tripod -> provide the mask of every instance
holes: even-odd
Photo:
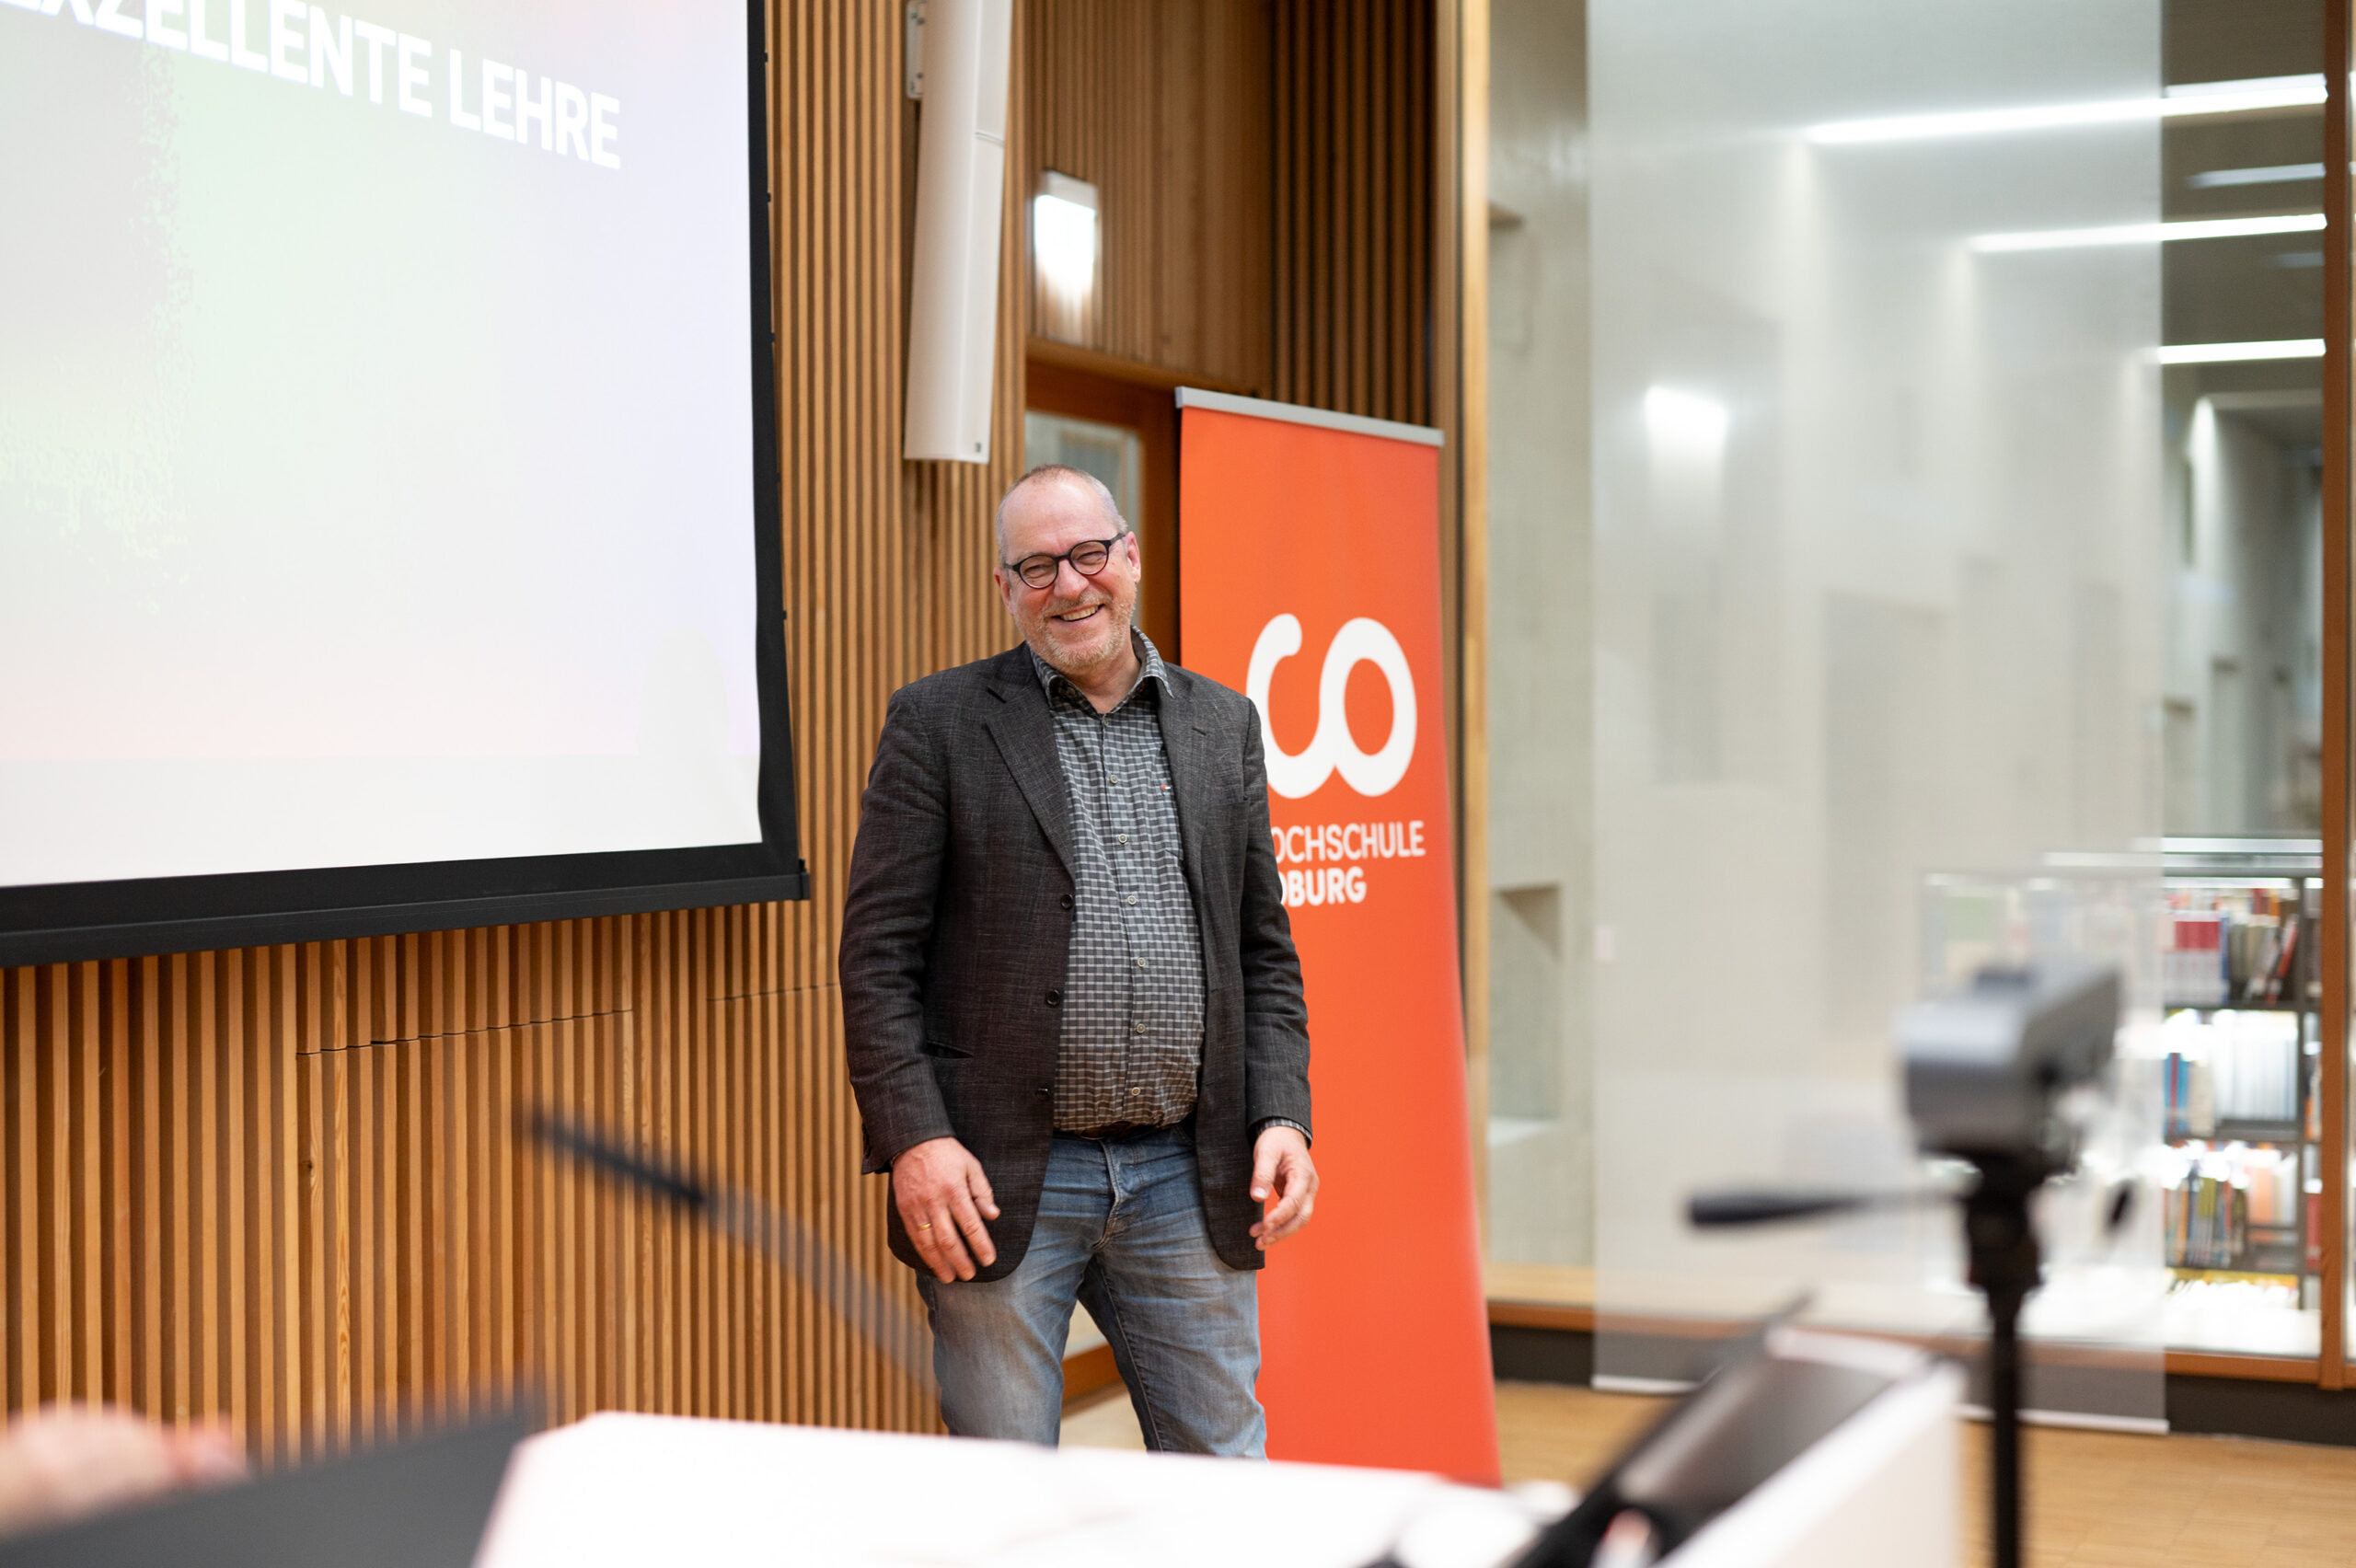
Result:
[[[2019,1568],[2021,1558],[2020,1407],[2021,1374],[2018,1325],[2025,1300],[2040,1281],[2041,1259],[2029,1207],[2035,1193],[2053,1171],[2042,1154],[2009,1151],[1963,1155],[1980,1174],[1978,1183],[1961,1199],[1970,1283],[1983,1293],[1989,1309],[1988,1388],[1991,1435],[1991,1545],[1993,1568]],[[1698,1196],[1689,1204],[1689,1219],[1698,1228],[1719,1228],[1803,1218],[1914,1201],[1858,1194],[1746,1192]]]
[[[1991,1541],[1993,1568],[2019,1568],[2021,1554],[2020,1401],[2022,1381],[2017,1323],[2027,1295],[2040,1281],[2040,1253],[2030,1214],[2030,1198],[2048,1175],[2043,1160],[2032,1156],[2004,1154],[1975,1159],[1981,1180],[1963,1202],[1969,1281],[1985,1295],[1989,1308],[1988,1387],[1991,1435]]]

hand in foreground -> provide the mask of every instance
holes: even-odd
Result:
[[[893,1162],[893,1194],[908,1234],[923,1262],[942,1283],[974,1278],[977,1265],[986,1267],[995,1262],[995,1249],[984,1222],[1000,1216],[980,1162],[955,1137],[940,1137],[918,1143],[903,1151]]]
[[[1269,1126],[1255,1140],[1251,1194],[1254,1202],[1276,1201],[1250,1229],[1262,1251],[1299,1230],[1311,1218],[1320,1181],[1304,1136],[1293,1127]]]
[[[0,1435],[0,1535],[51,1527],[185,1489],[217,1485],[243,1480],[248,1472],[238,1442],[225,1426],[167,1428],[116,1408],[54,1403],[17,1416]]]

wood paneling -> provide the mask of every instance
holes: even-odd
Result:
[[[1419,423],[1434,423],[1434,294],[1438,14],[1431,0],[1027,0],[1023,100],[1031,144],[1020,160],[1025,207],[1042,169],[1071,175],[1099,188],[1101,244],[1098,284],[1076,346],[1129,363],[1149,385],[1166,375],[1301,404]]]
[[[1009,161],[1022,175],[1022,198],[1034,192],[1039,170],[1050,169],[1095,184],[1101,203],[1098,286],[1080,330],[1069,340],[1119,358],[1200,373],[1219,382],[1263,391],[1270,386],[1269,134],[1269,20],[1265,0],[1027,0],[1025,116],[1033,136],[1026,156]]]
[[[1441,496],[1442,708],[1460,867],[1467,873],[1485,857],[1485,772],[1466,732],[1464,654],[1486,611],[1474,601],[1482,591],[1478,499],[1465,467],[1478,409],[1467,407],[1462,355],[1474,352],[1468,326],[1484,295],[1460,284],[1468,276],[1465,246],[1484,239],[1484,226],[1466,235],[1456,214],[1469,199],[1461,131],[1486,105],[1465,96],[1471,43],[1485,51],[1484,10],[1458,0],[1274,0],[1273,19],[1273,397],[1282,400],[1442,429]],[[1460,899],[1468,1003],[1467,1034],[1476,1070],[1485,1050],[1485,899]]]
[[[769,58],[787,629],[802,824],[815,894],[802,903],[0,971],[0,1283],[7,1407],[62,1398],[116,1400],[172,1421],[225,1416],[273,1459],[538,1390],[553,1418],[608,1407],[924,1429],[935,1421],[929,1392],[901,1367],[922,1355],[920,1315],[909,1276],[884,1251],[882,1183],[858,1176],[858,1121],[843,1073],[834,948],[859,795],[889,691],[924,672],[996,651],[1011,636],[989,585],[991,504],[1020,467],[1023,353],[1030,325],[1026,175],[1007,191],[992,461],[983,467],[900,461],[904,307],[917,110],[903,98],[899,0],[776,0]],[[1108,269],[1097,343],[1105,353],[1322,405],[1413,420],[1429,417],[1429,8],[1403,0],[1136,5],[1029,0],[1018,9],[1011,169],[1064,168],[1104,189]],[[516,1136],[519,1112],[548,1106],[624,1133],[757,1194],[812,1233],[811,1286],[729,1242],[537,1153]],[[829,1303],[846,1277],[872,1281],[872,1321],[849,1322]]]
[[[1285,401],[1422,424],[1435,423],[1432,350],[1436,23],[1433,0],[1279,0],[1275,11],[1274,334],[1273,396]]]
[[[613,1407],[918,1428],[931,1423],[928,1397],[895,1366],[912,1348],[864,1337],[915,1320],[848,1324],[799,1281],[697,1227],[555,1161],[515,1136],[520,1111],[548,1108],[678,1153],[712,1175],[757,1193],[826,1239],[815,1279],[855,1269],[913,1314],[905,1272],[883,1255],[878,1193],[860,1180],[831,987],[781,985],[798,912],[766,906],[12,971],[0,974],[6,1058],[8,1402],[110,1398],[171,1419],[228,1416],[269,1456],[315,1442],[335,1445],[537,1390],[553,1418]]]
[[[1438,420],[1452,437],[1443,472],[1453,481],[1454,591],[1443,644],[1454,657],[1450,674],[1459,887],[1469,1097],[1484,1254],[1487,1251],[1490,1003],[1490,866],[1487,692],[1488,566],[1487,521],[1489,0],[1441,0],[1437,21],[1442,39],[1437,127],[1440,222],[1435,237]]]
[[[2319,1378],[2319,1358],[2312,1356],[2296,1357],[2169,1351],[2162,1357],[2165,1372],[2171,1374],[2247,1380],[2316,1384]]]

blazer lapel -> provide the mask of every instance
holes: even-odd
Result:
[[[1206,836],[1218,819],[1216,804],[1204,794],[1215,776],[1207,729],[1197,720],[1194,708],[1174,678],[1165,683],[1161,698],[1161,727],[1181,830],[1184,865],[1190,880],[1199,891]]]
[[[996,708],[984,715],[984,723],[1043,830],[1068,873],[1077,875],[1077,854],[1068,794],[1057,754],[1052,718],[1045,694],[1028,664],[1028,652],[1018,647],[1011,657],[1021,664],[1000,668],[992,687],[999,700]]]

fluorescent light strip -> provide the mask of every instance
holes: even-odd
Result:
[[[1835,121],[1816,125],[1803,133],[1807,141],[1821,145],[1857,144],[1948,138],[2030,130],[2123,122],[2323,104],[2327,94],[2322,75],[2312,75],[2183,85],[2168,87],[2161,97]]]
[[[2323,179],[2325,165],[2314,163],[2212,170],[2192,175],[2187,182],[2192,189],[2204,189],[2291,182]]]
[[[2326,346],[2323,338],[2175,345],[2162,346],[2157,352],[2158,363],[2166,364],[2236,363],[2315,358],[2323,357]]]
[[[2007,252],[2149,244],[2186,240],[2319,231],[2326,226],[2325,215],[2318,213],[2203,220],[2191,220],[2085,228],[1992,234],[1974,236],[1969,243],[1973,251]]]

